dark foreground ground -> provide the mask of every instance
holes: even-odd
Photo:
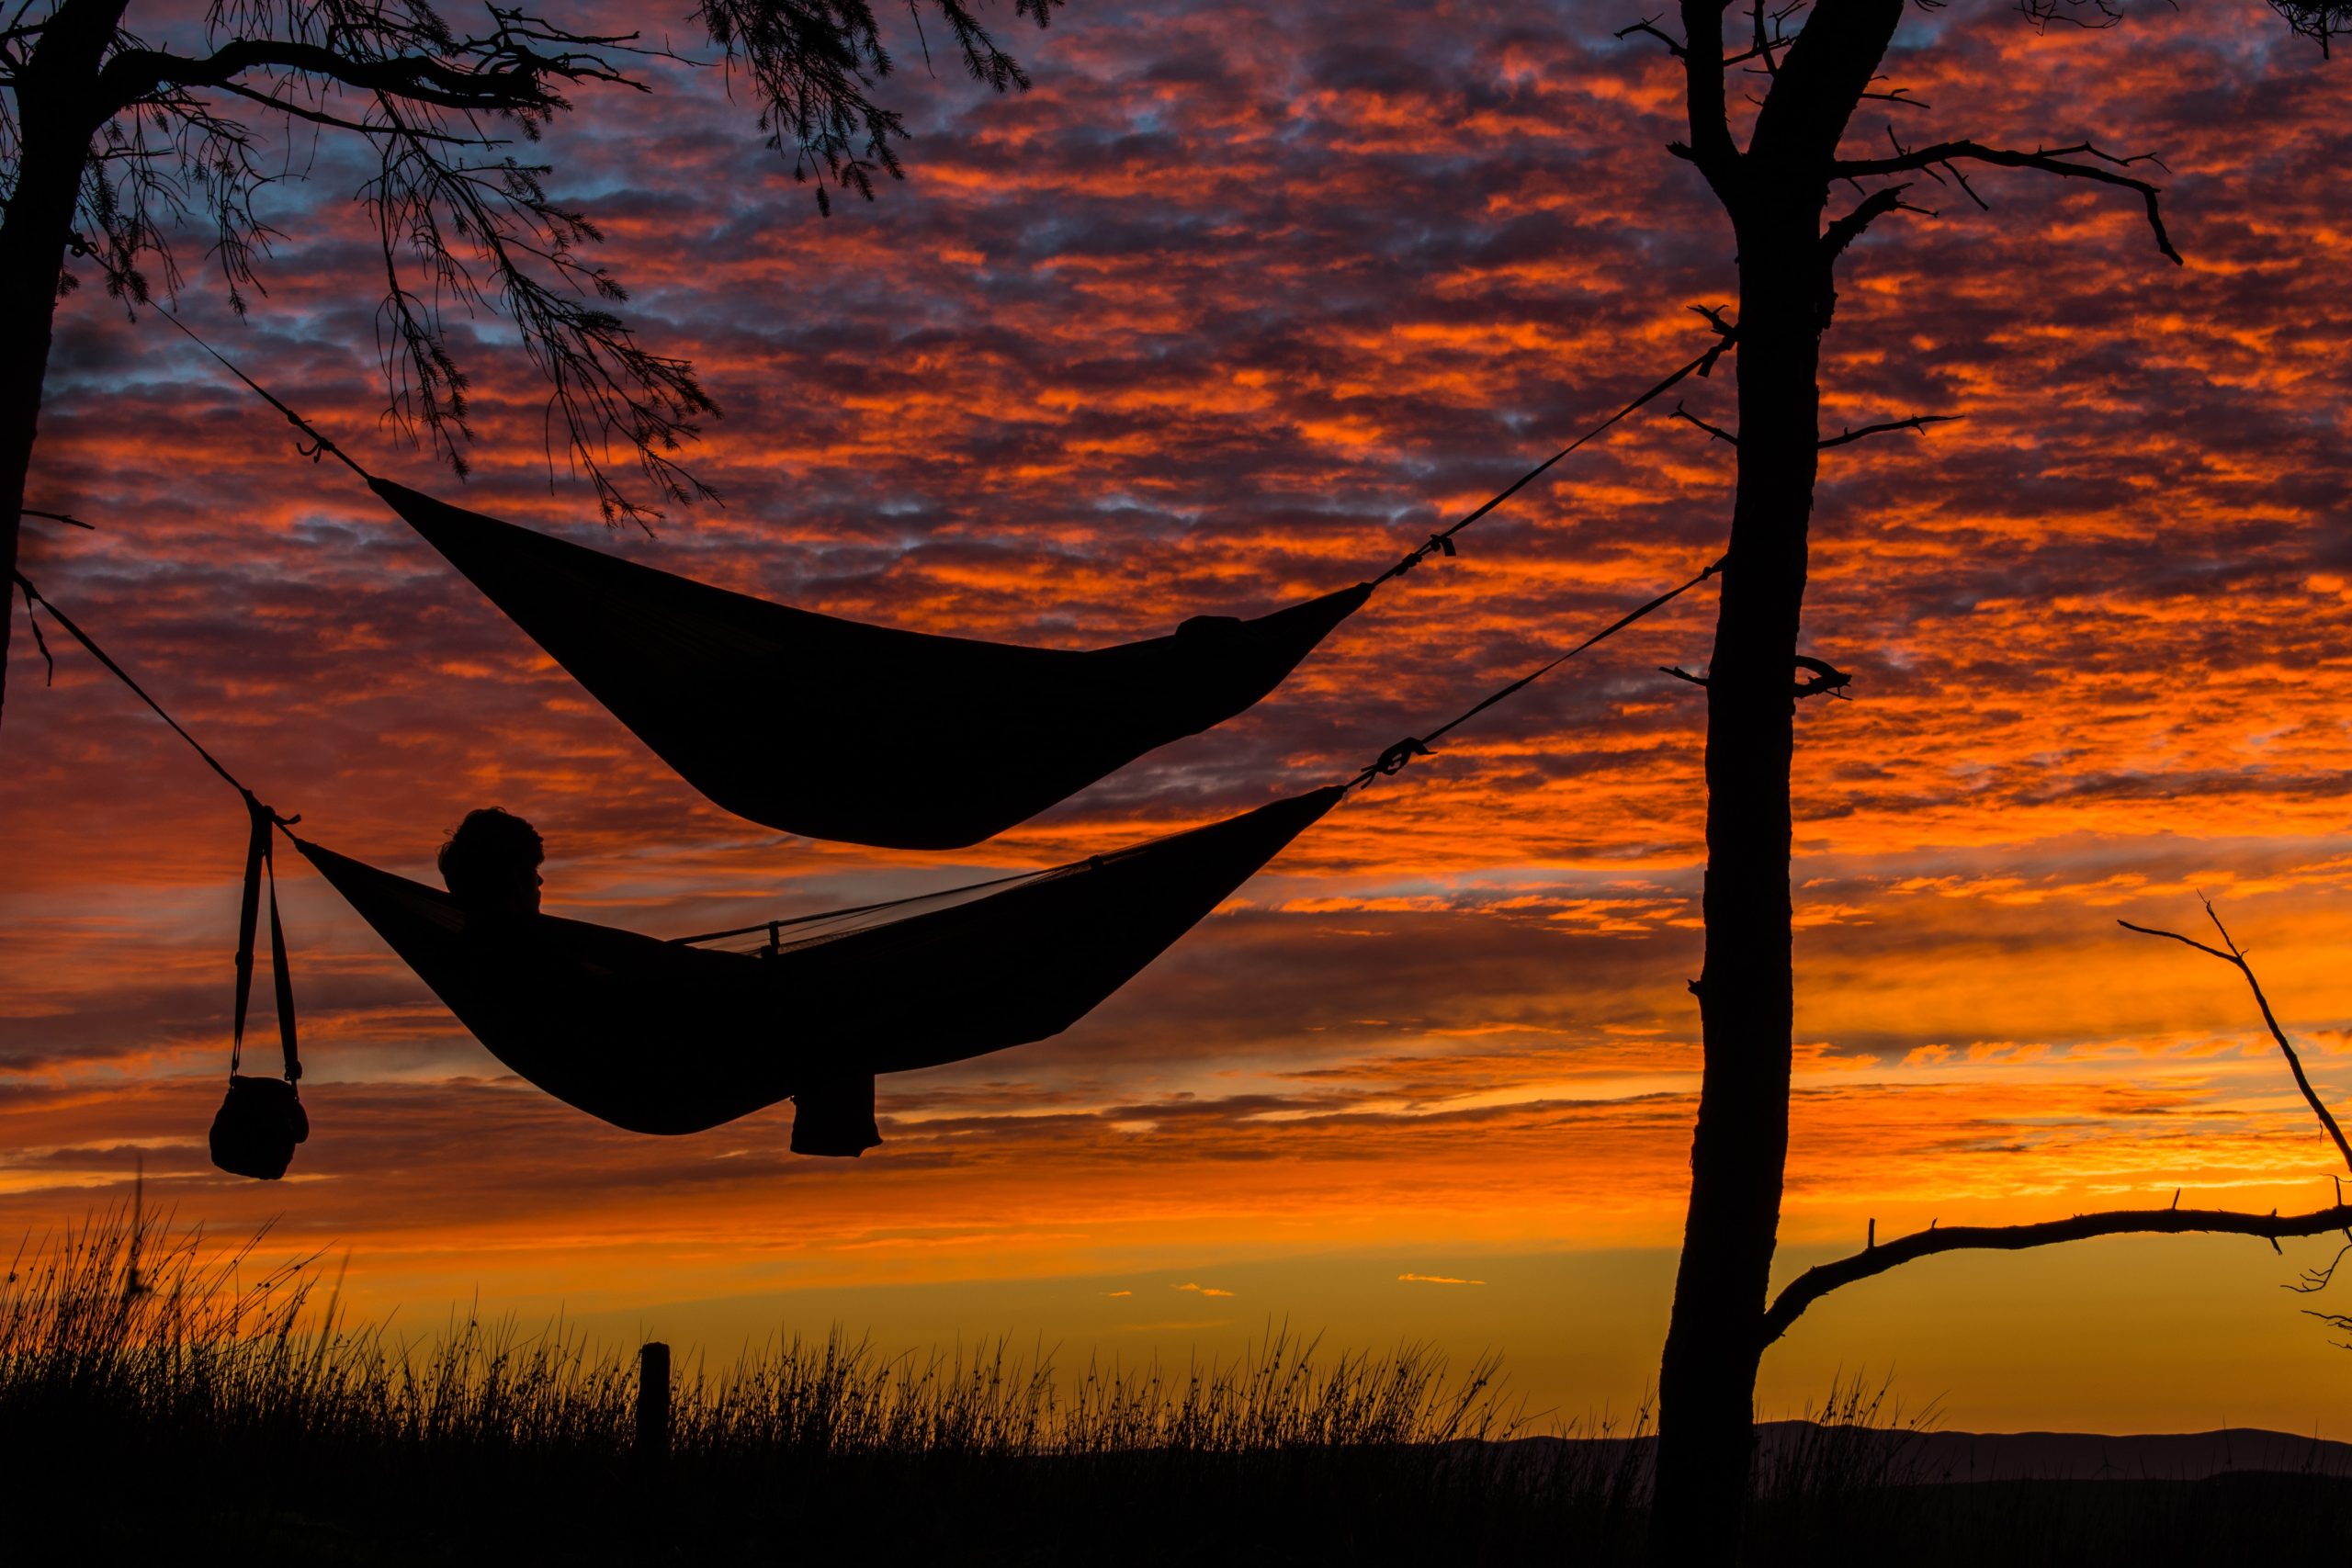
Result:
[[[262,1440],[191,1451],[128,1430],[42,1435],[17,1427],[0,1436],[6,1556],[15,1562],[313,1563],[511,1562],[1436,1563],[1636,1562],[1646,1445],[1530,1442],[1217,1455],[1141,1451],[1071,1458],[768,1456],[756,1466],[679,1456],[662,1470],[591,1452],[347,1451]],[[2352,1562],[2352,1480],[2308,1462],[2300,1470],[2211,1470],[2205,1452],[2167,1476],[2135,1473],[2143,1460],[2183,1458],[2129,1439],[2058,1439],[2107,1455],[2110,1478],[1930,1480],[1883,1449],[1900,1436],[1826,1433],[1809,1471],[1768,1464],[1745,1560],[1760,1564],[2326,1564]]]
[[[1645,1422],[1586,1438],[1528,1438],[1488,1359],[1454,1372],[1426,1347],[1350,1354],[1282,1330],[1227,1364],[1054,1367],[996,1347],[893,1357],[844,1336],[774,1341],[723,1365],[588,1344],[563,1333],[469,1319],[415,1343],[339,1315],[311,1258],[267,1269],[132,1210],[27,1244],[0,1284],[0,1568],[24,1563],[266,1564],[548,1563],[1068,1564],[1631,1563],[1639,1558],[1652,1450]],[[1745,1561],[1754,1564],[2143,1568],[2146,1564],[2352,1566],[2352,1448],[2254,1431],[2143,1438],[1921,1432],[1889,1410],[1885,1389],[1833,1389],[1824,1419],[1761,1428]]]

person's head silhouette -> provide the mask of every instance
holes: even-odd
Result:
[[[486,912],[536,914],[539,909],[541,882],[538,868],[545,855],[540,834],[526,820],[495,807],[471,811],[450,834],[437,855],[437,866],[452,896],[467,908]]]

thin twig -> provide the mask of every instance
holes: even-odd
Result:
[[[1674,409],[1669,412],[1668,417],[1679,419],[1708,434],[1712,437],[1736,446],[1739,443],[1736,435],[1691,413],[1679,401]]]
[[[1818,442],[1818,449],[1826,449],[1856,442],[1875,434],[1904,431],[1924,433],[1930,423],[1958,422],[1965,415],[1917,414],[1905,419],[1874,423],[1857,428],[1849,428],[1839,434]]]
[[[2292,1045],[2281,1029],[2246,957],[2229,934],[2209,898],[2199,896],[2227,950],[2219,949],[2176,932],[2119,920],[2118,924],[2134,932],[2173,940],[2235,966],[2245,978],[2270,1034],[2282,1052],[2300,1091],[2343,1156],[2348,1169],[2352,1169],[2352,1143],[2348,1143],[2337,1122],[2314,1090]]]
[[[1846,179],[1941,169],[1958,178],[1973,198],[1976,198],[1958,166],[1962,160],[2092,181],[2132,190],[2142,196],[2147,220],[2160,252],[2177,265],[2184,263],[2163,222],[2158,187],[2149,181],[2120,172],[2143,163],[2165,167],[2153,154],[2120,156],[2108,152],[2086,141],[2032,152],[1998,148],[1963,138],[1917,148],[1898,148],[1896,157],[1838,161],[1831,168],[1831,178]]]
[[[1671,56],[1679,59],[1687,57],[1687,51],[1683,45],[1655,25],[1654,20],[1645,20],[1618,30],[1613,36],[1620,40],[1637,34],[1649,36],[1663,43]]]

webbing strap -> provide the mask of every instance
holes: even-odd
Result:
[[[330,454],[365,481],[372,478],[364,468],[299,413],[252,378],[165,308],[149,302],[155,310],[254,392],[266,401],[311,442],[308,446],[297,442],[297,451],[315,463]]]
[[[1375,588],[1407,572],[1433,554],[1455,556],[1454,536],[1497,509],[1551,468],[1687,378],[1709,376],[1720,357],[1738,344],[1737,328],[1712,308],[1693,305],[1690,309],[1706,319],[1718,339],[1699,355],[1676,369],[1470,512],[1408,553],[1371,581]],[[266,389],[167,310],[157,304],[154,310],[237,379],[282,415],[309,443],[297,442],[297,451],[315,462],[330,455],[363,479],[373,483],[372,476],[293,408]]]
[[[1448,527],[1406,555],[1374,581],[1375,587],[1407,572],[1432,554],[1456,555],[1453,536],[1493,511],[1552,468],[1688,378],[1708,376],[1722,355],[1736,346],[1737,330],[1711,310],[1693,306],[1718,333],[1718,341],[1697,357],[1679,367]]]
[[[1396,774],[1416,757],[1430,754],[1431,743],[1477,715],[1510,697],[1568,660],[1666,605],[1724,570],[1724,559],[1718,559],[1685,582],[1653,598],[1540,667],[1498,689],[1448,722],[1423,737],[1408,737],[1390,746],[1351,782],[1351,788],[1369,784],[1374,778]]]
[[[283,817],[260,801],[81,627],[17,571],[12,574],[26,601],[29,621],[35,606],[46,611],[69,635],[181,738],[212,772],[238,791],[247,808],[250,828],[240,915],[240,944],[237,953],[232,1067],[232,1076],[240,1065],[250,996],[258,915],[264,879],[267,881],[274,987],[286,1078],[290,1082],[300,1078],[296,1022],[288,955],[277,898],[274,868],[274,829],[300,822],[300,816]]]
[[[292,1084],[301,1077],[297,1043],[297,1028],[288,958],[278,907],[274,869],[275,816],[248,794],[246,797],[251,826],[241,906],[232,1039],[232,1077],[241,1066],[254,965],[258,911],[265,880],[266,884],[274,992],[285,1078]]]
[[[28,616],[35,604],[46,612],[112,674],[180,737],[217,775],[238,790],[250,803],[254,799],[251,792],[179,724],[144,688],[107,654],[74,620],[40,593],[19,570],[12,573],[28,604]],[[300,817],[279,818],[271,812],[271,820],[289,824],[300,820]]]

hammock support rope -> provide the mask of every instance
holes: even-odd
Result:
[[[1708,321],[1719,337],[1705,352],[1674,371],[1451,525],[1408,553],[1374,581],[1375,587],[1407,572],[1434,553],[1453,558],[1457,552],[1453,537],[1490,513],[1558,463],[1686,379],[1709,377],[1721,355],[1736,346],[1737,330],[1716,312],[1702,307],[1690,307]]]
[[[1652,614],[1724,570],[1725,558],[1720,558],[1679,586],[1658,594],[1548,662],[1502,686],[1424,737],[1408,737],[1393,744],[1351,781],[1349,788],[1367,785],[1376,778],[1396,774],[1415,758],[1432,754],[1432,743],[1467,721],[1525,688],[1575,657]]]

